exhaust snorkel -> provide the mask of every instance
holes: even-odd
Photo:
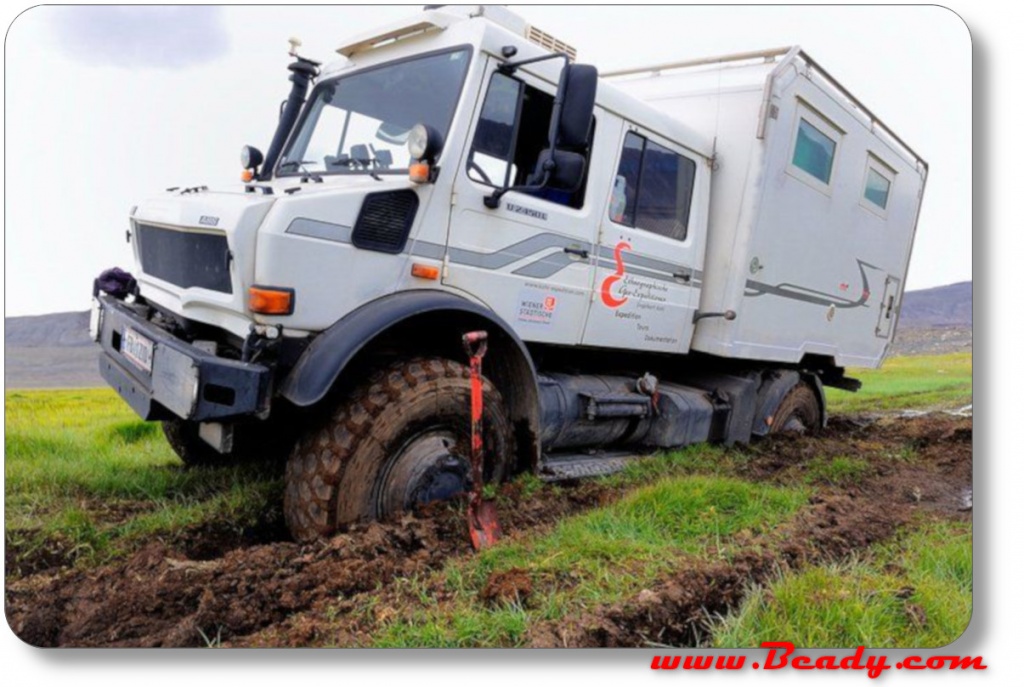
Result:
[[[292,89],[282,107],[277,128],[269,148],[262,168],[257,179],[264,182],[272,178],[274,168],[303,106],[312,80],[318,75],[320,63],[298,56],[297,49],[302,43],[297,39],[293,38],[288,40],[292,47],[288,54],[298,59],[287,67],[293,74],[288,78],[292,83]]]

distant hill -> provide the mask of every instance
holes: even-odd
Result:
[[[84,347],[94,344],[89,337],[89,311],[56,313],[43,315],[5,318],[5,347]]]
[[[973,283],[968,281],[928,289],[906,292],[903,299],[898,326],[903,328],[972,327],[973,321],[972,305]]]
[[[5,318],[5,384],[8,388],[92,387],[104,385],[98,373],[97,348],[88,335],[89,311]],[[895,352],[899,354],[915,354],[970,349],[972,337],[972,282],[962,282],[950,285],[905,293],[899,321]]]
[[[88,335],[89,311],[5,318],[4,382],[6,388],[98,387],[104,384],[98,372],[98,348]]]

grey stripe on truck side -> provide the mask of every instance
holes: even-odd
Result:
[[[482,269],[497,270],[519,261],[553,249],[564,249],[568,247],[579,247],[579,242],[558,234],[544,232],[488,253],[459,248],[452,248],[447,251],[452,262]],[[700,272],[686,267],[644,256],[625,253],[621,256],[624,262],[632,267],[631,274],[664,281],[676,281],[672,275],[678,272],[689,272],[692,276],[691,286],[699,284]],[[286,229],[285,233],[351,245],[352,227],[306,218],[294,218]],[[541,279],[548,278],[565,268],[578,262],[564,252],[547,254],[515,270],[515,274],[527,277]],[[445,253],[445,245],[413,239],[409,252],[412,256],[441,260]],[[603,246],[599,250],[600,259],[590,258],[590,262],[605,267],[615,267],[613,249]],[[645,267],[665,273],[654,272],[636,267]]]

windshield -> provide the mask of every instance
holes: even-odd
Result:
[[[319,83],[312,93],[310,105],[298,132],[290,142],[278,167],[279,174],[384,173],[407,171],[409,162],[406,140],[412,127],[420,122],[432,127],[445,137],[455,110],[470,58],[470,51],[464,48],[392,63]]]

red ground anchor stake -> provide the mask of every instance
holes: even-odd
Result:
[[[502,534],[500,525],[497,518],[497,510],[493,501],[483,499],[483,437],[482,430],[483,408],[483,392],[481,375],[482,361],[487,349],[487,331],[475,331],[463,334],[463,346],[470,360],[471,383],[471,450],[470,454],[472,486],[467,513],[471,541],[475,551],[495,544]]]

